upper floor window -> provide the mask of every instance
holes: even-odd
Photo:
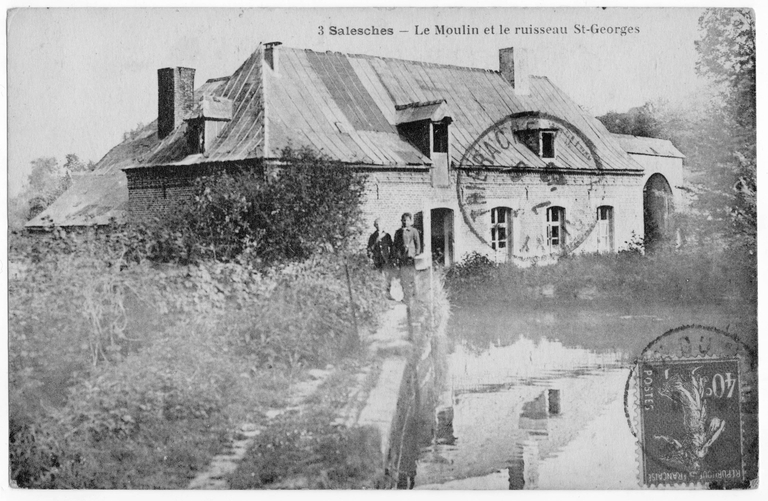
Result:
[[[557,251],[565,245],[565,208],[553,206],[547,209],[547,243],[551,251]]]
[[[556,143],[555,139],[557,134],[557,130],[526,129],[528,130],[520,130],[516,132],[518,139],[530,149],[535,154],[544,159],[554,159],[556,156]]]
[[[433,145],[432,152],[437,153],[448,153],[448,124],[446,120],[442,122],[436,122],[432,124],[433,132]]]
[[[614,247],[614,236],[613,207],[609,206],[602,206],[597,208],[597,228],[598,252],[612,252]]]
[[[540,134],[540,149],[539,154],[542,158],[549,159],[555,159],[555,132],[549,131],[542,131]]]
[[[187,154],[201,154],[205,153],[205,122],[201,119],[187,120],[187,143],[188,149]]]
[[[511,229],[511,211],[509,208],[501,207],[496,207],[491,210],[491,246],[493,250],[507,249],[511,247],[510,243]]]

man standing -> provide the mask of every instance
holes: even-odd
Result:
[[[391,288],[394,278],[393,262],[394,258],[392,250],[393,246],[392,240],[389,234],[381,228],[381,222],[378,217],[373,223],[376,230],[369,236],[367,247],[367,255],[373,260],[374,268],[384,273],[386,292],[387,298],[392,299],[391,292]]]
[[[410,300],[415,293],[415,257],[422,252],[420,236],[418,230],[412,227],[413,219],[411,213],[404,213],[401,218],[402,226],[395,234],[394,241],[394,253],[400,268],[401,286],[402,284],[404,299]]]
[[[392,240],[389,234],[380,228],[380,220],[378,217],[373,223],[376,230],[370,236],[368,240],[367,249],[368,256],[372,259],[376,269],[381,270],[390,263],[391,259],[392,244]]]

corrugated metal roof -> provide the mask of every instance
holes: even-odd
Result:
[[[226,80],[209,81],[198,92],[199,96],[221,97],[232,100],[232,119],[203,155],[187,155],[185,123],[161,141],[148,139],[129,168],[231,161],[260,158],[277,158],[283,148],[308,146],[338,160],[348,163],[396,168],[431,165],[431,160],[398,134],[395,125],[402,120],[403,110],[417,103],[433,104],[443,102],[453,120],[451,128],[451,162],[458,166],[469,147],[490,127],[511,114],[525,112],[559,117],[577,128],[591,143],[603,170],[641,170],[600,122],[586,113],[545,77],[531,77],[529,95],[522,96],[496,71],[369,56],[280,47],[276,71],[263,63],[261,45],[240,68]],[[540,158],[521,143],[516,143],[496,157],[496,164],[513,167],[521,162],[532,167],[544,167],[552,160]],[[557,168],[594,169],[595,163],[562,147],[555,161]]]
[[[208,97],[231,101],[231,119],[203,155],[187,155],[186,122],[160,141],[157,136],[156,122],[150,123],[134,138],[117,145],[97,164],[96,177],[113,173],[123,181],[106,182],[106,178],[77,184],[90,190],[73,192],[71,202],[84,203],[81,198],[88,194],[105,201],[112,198],[119,207],[127,197],[122,169],[232,161],[278,157],[284,147],[309,146],[335,159],[354,164],[399,168],[431,165],[431,160],[397,134],[398,112],[415,103],[442,103],[453,120],[451,127],[451,164],[457,166],[474,141],[493,125],[511,114],[526,112],[557,117],[575,126],[592,145],[603,170],[641,171],[642,167],[630,157],[619,142],[625,140],[610,134],[598,120],[590,116],[545,77],[531,77],[529,95],[519,95],[497,71],[370,56],[279,47],[276,71],[264,62],[261,44],[231,76],[209,80],[196,90],[196,101]],[[496,156],[497,165],[515,166],[522,162],[533,167],[543,167],[551,161],[542,159],[519,142]],[[594,169],[594,164],[562,147],[555,162],[559,168]],[[65,210],[63,198],[43,214],[51,215],[54,210],[63,210],[53,218],[60,225],[75,217]],[[121,190],[103,198],[101,189]]]
[[[665,139],[651,138],[631,135],[617,134],[612,134],[613,137],[617,139],[619,143],[626,152],[634,154],[680,158],[686,157],[675,147],[671,141]]]

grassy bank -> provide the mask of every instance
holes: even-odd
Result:
[[[379,381],[377,369],[385,358],[396,356],[419,358],[429,342],[433,350],[445,351],[445,340],[436,333],[444,333],[449,315],[449,306],[443,285],[442,274],[439,270],[432,275],[427,272],[419,273],[417,279],[417,297],[411,305],[412,343],[399,343],[389,347],[367,343],[369,348],[356,359],[351,357],[329,377],[301,408],[282,415],[266,425],[234,472],[228,478],[229,487],[236,489],[356,489],[393,488],[398,482],[397,475],[385,471],[380,446],[385,437],[381,437],[377,428],[370,426],[359,427],[340,424],[336,418],[344,415],[346,422],[366,405],[370,405],[369,393]],[[433,383],[438,386],[446,371],[444,355],[433,355]],[[423,390],[420,403],[431,417],[436,396]],[[382,416],[382,420],[394,418],[395,409],[391,408],[392,416]],[[362,369],[368,371],[366,377],[360,378]],[[399,454],[393,449],[389,454]],[[430,289],[430,277],[434,280]],[[404,331],[402,341],[408,334]]]
[[[700,248],[682,251],[673,251],[649,255],[633,252],[599,255],[566,256],[553,265],[522,268],[511,264],[497,265],[477,254],[472,255],[449,271],[447,284],[454,304],[523,304],[545,298],[555,298],[559,301],[597,300],[631,304],[648,303],[701,304],[735,301],[756,305],[756,256],[748,253],[709,251]]]
[[[10,261],[13,274],[9,283],[10,443],[11,480],[21,487],[44,488],[183,488],[227,442],[228,431],[240,423],[264,420],[262,410],[282,404],[288,387],[304,369],[342,363],[358,353],[357,335],[353,327],[344,266],[348,262],[359,323],[374,324],[384,302],[379,279],[362,256],[343,258],[328,254],[287,265],[258,270],[243,263],[204,262],[187,266],[155,264],[126,259],[125,246],[111,236],[59,234],[44,238],[11,237]]]

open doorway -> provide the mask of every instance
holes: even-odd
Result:
[[[663,175],[657,173],[652,175],[647,181],[643,190],[644,222],[644,230],[645,234],[644,243],[646,251],[652,252],[660,247],[671,235],[670,218],[673,208],[673,195],[669,183]]]
[[[431,210],[430,216],[431,222],[431,245],[433,262],[441,264],[447,267],[453,264],[454,260],[454,210],[447,208],[437,208]]]

